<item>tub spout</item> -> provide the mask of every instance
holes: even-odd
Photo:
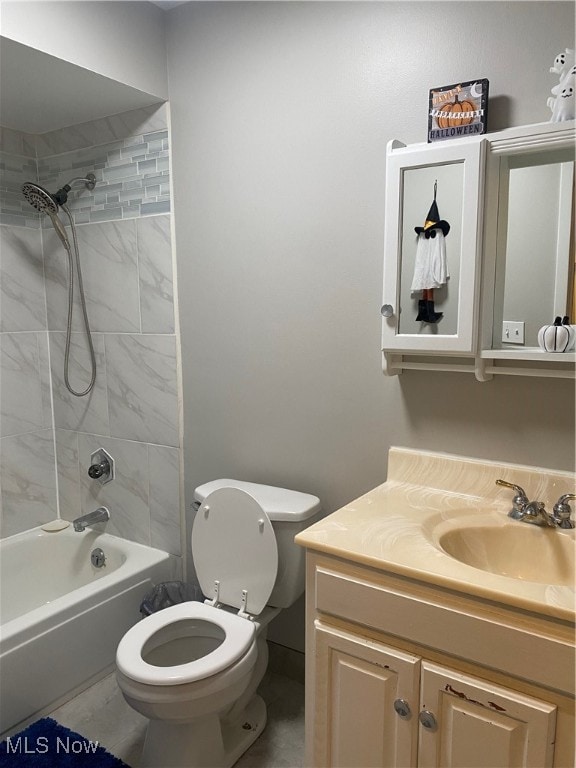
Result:
[[[75,531],[80,532],[84,531],[86,527],[101,522],[107,522],[110,518],[109,510],[105,507],[100,507],[95,510],[74,520],[73,525]]]

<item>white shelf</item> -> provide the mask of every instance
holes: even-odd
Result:
[[[479,355],[482,358],[497,360],[524,361],[564,363],[576,363],[576,352],[554,353],[549,353],[537,347],[524,347],[515,349],[500,349],[482,350]]]
[[[419,355],[413,352],[403,354],[388,350],[383,350],[383,370],[386,376],[400,375],[404,370],[419,370],[472,373],[478,381],[485,382],[492,380],[495,375],[506,375],[572,379],[576,379],[576,353],[546,353],[539,349],[527,349],[522,353],[506,350],[484,350],[475,357],[449,358],[439,355],[436,361],[433,355]],[[531,362],[540,364],[534,367],[525,366]],[[507,360],[509,365],[498,364]]]

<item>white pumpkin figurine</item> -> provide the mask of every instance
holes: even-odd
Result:
[[[547,352],[563,353],[568,351],[573,347],[576,340],[576,332],[575,327],[570,325],[567,316],[562,321],[559,315],[552,325],[546,325],[541,328],[538,333],[538,342],[540,347]]]

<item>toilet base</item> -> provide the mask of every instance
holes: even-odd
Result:
[[[140,766],[144,768],[231,768],[241,756],[261,734],[266,724],[266,706],[261,696],[255,695],[251,699],[240,716],[232,722],[224,722],[216,715],[196,720],[192,723],[176,724],[159,720],[151,720],[148,726]]]

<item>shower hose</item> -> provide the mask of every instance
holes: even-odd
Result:
[[[68,312],[64,364],[64,380],[67,390],[76,397],[83,397],[90,393],[94,386],[96,375],[96,361],[87,311],[83,285],[81,268],[76,231],[73,218],[68,208],[65,204],[60,207],[67,213],[71,228],[74,250],[74,256],[71,248],[67,245],[69,282],[68,295]],[[91,379],[86,389],[82,391],[77,391],[72,388],[69,378],[69,365],[72,325],[74,285],[74,260],[76,263],[80,300],[89,349],[91,366]]]

